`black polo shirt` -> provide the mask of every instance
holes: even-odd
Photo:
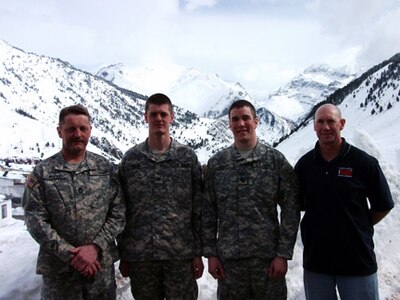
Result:
[[[318,141],[314,149],[304,155],[297,163],[295,168],[300,184],[302,209],[306,211],[301,222],[301,235],[304,246],[303,259],[303,265],[305,269],[314,272],[337,275],[359,276],[371,274],[377,272],[377,264],[374,252],[373,231],[369,209],[376,211],[387,211],[393,208],[394,204],[389,187],[377,160],[363,151],[349,144],[343,139],[341,150],[338,156],[330,162],[325,161],[320,154]]]

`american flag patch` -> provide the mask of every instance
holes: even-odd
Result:
[[[339,168],[338,172],[338,176],[343,177],[349,177],[351,178],[353,173],[353,169],[351,168]]]
[[[26,186],[31,189],[35,186],[36,183],[37,185],[37,181],[38,182],[36,178],[30,175],[29,175],[26,180]]]

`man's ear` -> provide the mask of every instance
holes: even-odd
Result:
[[[258,127],[259,119],[258,117],[255,117],[254,121],[256,125],[255,129],[256,128]]]
[[[340,130],[344,130],[343,129],[345,125],[346,121],[345,119],[341,119],[340,121],[341,127],[340,125]]]

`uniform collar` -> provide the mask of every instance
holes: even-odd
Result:
[[[257,140],[256,146],[247,158],[243,158],[239,152],[234,145],[234,144],[231,146],[230,153],[232,157],[235,161],[240,161],[243,163],[259,160],[260,160],[263,154],[266,153],[266,147],[263,147],[261,143]]]
[[[89,170],[95,170],[96,166],[93,160],[90,159],[91,155],[91,153],[87,151],[86,151],[83,159],[76,170],[76,173]],[[63,158],[61,151],[56,154],[56,162],[55,169],[59,171],[63,171],[67,172],[71,171],[68,167],[67,163]]]
[[[169,147],[160,157],[154,154],[149,147],[147,138],[146,140],[142,145],[140,149],[140,152],[151,160],[156,161],[163,161],[177,158],[177,148],[178,144],[175,140],[171,138],[171,142]]]

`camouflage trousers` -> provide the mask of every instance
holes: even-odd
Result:
[[[133,262],[129,262],[129,275],[131,283],[131,288],[132,294],[135,300],[161,300],[165,299],[170,300],[196,300],[198,296],[198,290],[197,283],[194,277],[192,265],[192,259],[188,260],[182,260],[178,261],[174,260],[156,261]]]
[[[222,280],[218,280],[218,287],[217,296],[218,300],[283,300],[287,299],[287,290],[285,278],[281,279],[272,279],[267,277],[267,269],[271,259],[261,258],[241,258],[239,259],[230,259],[222,261],[225,273],[225,278]]]
[[[85,300],[116,300],[116,291],[115,272],[114,265],[107,268],[103,268],[97,273],[95,277],[90,279],[82,277],[78,272],[68,273],[63,273],[53,276],[43,275],[43,284],[41,292],[41,300],[58,300],[62,299]]]

